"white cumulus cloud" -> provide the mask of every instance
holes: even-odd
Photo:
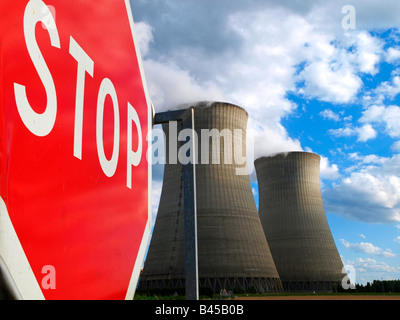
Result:
[[[397,138],[400,137],[400,107],[393,105],[388,106],[378,105],[373,105],[363,112],[363,115],[359,122],[370,123],[375,123],[384,125],[386,133],[393,138]]]
[[[376,246],[371,243],[364,242],[356,243],[351,243],[348,241],[344,239],[340,239],[340,241],[347,249],[351,249],[356,251],[359,252],[371,255],[374,255],[386,257],[394,257],[396,256],[392,251],[391,249],[387,249],[383,250],[380,248]]]
[[[372,156],[364,157],[357,156],[359,160],[353,171],[329,189],[323,191],[324,204],[327,211],[342,215],[347,218],[373,223],[394,223],[400,221],[400,178],[398,174],[400,166],[400,155],[396,155],[391,158],[373,157]],[[352,154],[352,158],[355,159],[356,155]]]
[[[357,141],[361,142],[365,142],[371,139],[373,139],[377,137],[377,132],[373,127],[371,124],[367,123],[360,127],[353,127],[349,125],[343,128],[336,129],[332,129],[328,130],[328,134],[338,137],[346,137],[357,136]]]

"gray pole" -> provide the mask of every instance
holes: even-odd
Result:
[[[194,108],[190,108],[188,112],[176,111],[160,113],[155,115],[155,124],[165,123],[171,121],[182,121],[182,129],[191,129],[192,152],[191,156],[191,161],[187,164],[182,165],[182,173],[184,185],[184,240],[185,262],[185,282],[186,300],[199,300],[198,271],[198,257],[197,234],[197,216],[196,193],[196,151],[195,138],[196,134],[194,124]]]
[[[182,165],[182,173],[184,181],[184,227],[185,249],[185,277],[186,299],[189,300],[199,300],[199,295],[198,280],[197,229],[196,183],[196,153],[195,136],[196,134],[194,124],[194,108],[191,108],[188,116],[183,119],[182,125],[183,129],[191,129],[192,131],[191,137],[192,145],[191,163]]]

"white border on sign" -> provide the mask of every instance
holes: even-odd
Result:
[[[145,228],[141,244],[138,253],[125,299],[128,300],[132,300],[139,280],[140,272],[144,262],[145,256],[151,233],[152,217],[152,165],[150,158],[149,156],[148,159],[148,216],[147,224]],[[140,53],[140,49],[136,40],[136,36],[131,6],[129,0],[125,0],[126,7],[132,33],[132,37],[136,53],[142,81],[147,103],[148,113],[148,128],[147,137],[152,137],[153,113],[153,108],[148,89],[141,57]],[[148,144],[147,155],[152,155],[152,149],[151,138]]]
[[[2,261],[0,265],[2,272],[9,284],[12,291],[13,295],[19,299],[30,300],[43,300],[44,297],[31,267],[26,256],[10,219],[6,205],[2,198],[0,196],[0,258]]]

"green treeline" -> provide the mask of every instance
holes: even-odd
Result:
[[[353,292],[355,291],[359,293],[400,293],[400,280],[375,280],[371,283],[369,282],[365,285],[360,284],[356,284],[356,288],[353,290],[344,290],[340,285],[338,288],[338,292]]]

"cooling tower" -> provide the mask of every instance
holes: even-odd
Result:
[[[247,171],[247,163],[236,164],[233,151],[245,156],[246,150],[246,140],[247,112],[241,107],[225,103],[214,102],[194,104],[194,125],[198,138],[198,164],[196,164],[198,257],[199,288],[206,287],[218,293],[220,289],[232,290],[236,287],[246,291],[253,288],[260,292],[273,292],[282,290],[282,286],[265,237],[254,200],[248,174],[237,175],[236,168],[243,168]],[[167,160],[164,171],[163,187],[157,216],[150,246],[140,281],[140,289],[165,288],[177,288],[185,286],[184,253],[184,188],[181,163],[174,164]],[[207,137],[209,146],[203,150],[201,146],[205,143],[206,134],[216,128],[224,138],[218,138],[220,149],[217,142]],[[167,124],[163,126],[168,143],[171,134]],[[165,155],[169,158],[171,149],[167,142]],[[226,164],[228,159],[232,157],[232,164]],[[224,136],[232,134],[232,141]],[[182,146],[182,141],[177,148]]]
[[[317,154],[302,152],[289,152],[270,157],[259,158],[255,162],[259,188],[259,214],[273,258],[285,290],[290,291],[330,291],[345,275],[341,273],[343,265],[330,230],[323,206],[320,187],[320,158]]]

